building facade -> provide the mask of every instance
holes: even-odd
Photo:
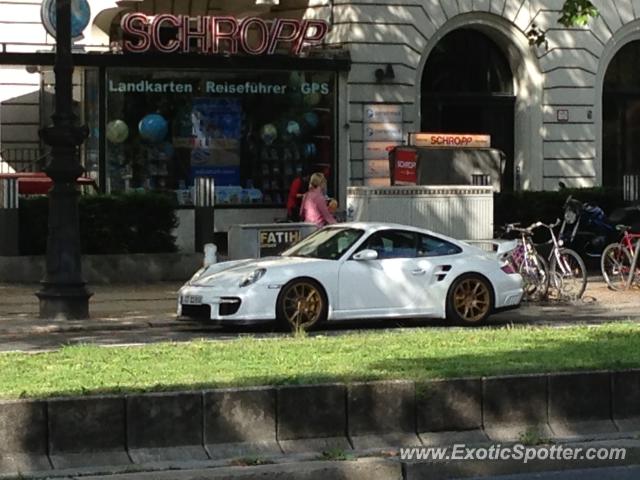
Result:
[[[640,168],[640,72],[640,3],[634,0],[594,1],[601,14],[585,28],[565,28],[557,23],[563,0],[266,0],[92,0],[76,14],[74,97],[78,116],[91,130],[80,156],[88,174],[97,180],[102,190],[155,189],[173,190],[186,204],[195,176],[214,177],[220,208],[215,227],[223,231],[230,223],[268,221],[283,215],[289,182],[304,170],[321,168],[330,176],[330,193],[344,202],[347,185],[388,185],[387,148],[406,142],[410,132],[490,134],[492,146],[505,152],[503,189],[556,189],[560,181],[569,186],[621,186],[625,174],[636,174]],[[38,162],[47,153],[38,136],[39,128],[49,123],[53,104],[53,38],[46,28],[48,7],[34,0],[0,1],[0,166],[5,172]],[[545,45],[530,47],[527,34],[534,26],[547,31]]]

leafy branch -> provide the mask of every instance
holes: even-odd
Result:
[[[587,25],[591,19],[596,17],[599,14],[597,9],[590,0],[566,0],[563,6],[558,22],[565,27],[583,27]],[[543,45],[548,49],[548,43],[546,37],[546,32],[533,23],[530,28],[526,33],[530,45],[539,47]]]

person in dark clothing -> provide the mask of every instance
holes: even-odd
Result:
[[[306,168],[301,174],[293,179],[290,186],[287,201],[287,220],[294,222],[300,222],[300,209],[302,202],[303,195],[307,192],[310,175],[310,171]]]

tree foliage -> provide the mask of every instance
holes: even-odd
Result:
[[[589,0],[565,0],[558,22],[566,27],[582,27],[587,25],[590,20],[598,15],[598,11],[594,4]],[[540,46],[547,45],[546,32],[534,23],[526,33],[530,45]]]
[[[566,0],[563,7],[561,16],[558,21],[563,25],[567,27],[576,26],[585,26],[593,17],[597,16],[598,12],[596,8],[590,0]]]

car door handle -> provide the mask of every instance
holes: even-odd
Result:
[[[423,269],[419,268],[411,271],[411,274],[414,275],[423,275],[427,272]]]

